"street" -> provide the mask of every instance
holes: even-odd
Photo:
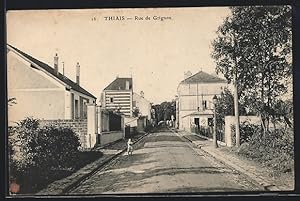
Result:
[[[174,133],[165,131],[151,134],[144,139],[135,149],[132,156],[127,156],[127,152],[114,161],[104,169],[98,172],[82,183],[77,188],[72,190],[69,194],[101,194],[106,193],[110,194],[115,193],[172,193],[211,192],[255,191],[259,189],[245,179],[236,172],[220,164],[202,153],[200,149],[196,152],[187,141],[183,140]]]

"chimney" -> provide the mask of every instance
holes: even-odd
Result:
[[[184,73],[184,80],[192,76],[192,73],[189,71],[185,72]]]
[[[79,86],[80,82],[80,66],[79,62],[77,62],[76,69],[76,82]]]
[[[54,57],[54,69],[55,73],[59,74],[58,73],[58,54],[56,53]]]
[[[129,82],[130,81],[126,80],[125,85],[125,90],[129,90]]]
[[[64,62],[62,62],[62,73],[64,77]]]

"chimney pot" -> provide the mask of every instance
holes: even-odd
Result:
[[[79,62],[77,62],[76,69],[76,82],[79,86],[80,82],[80,66]]]
[[[55,73],[59,74],[58,73],[58,60],[59,58],[57,52],[54,57],[54,67]]]

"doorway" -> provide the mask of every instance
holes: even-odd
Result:
[[[200,119],[198,118],[194,118],[194,123],[196,126],[196,133],[199,133],[200,131]]]

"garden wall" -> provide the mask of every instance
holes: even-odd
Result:
[[[51,125],[57,125],[63,127],[68,127],[72,129],[78,136],[80,140],[81,146],[81,147],[85,149],[89,147],[89,141],[87,133],[87,120],[85,119],[70,119],[66,120],[40,120],[40,126]]]
[[[113,131],[109,132],[103,132],[100,134],[98,134],[98,144],[99,142],[101,146],[111,143],[124,138],[125,136],[125,135],[124,131]]]

